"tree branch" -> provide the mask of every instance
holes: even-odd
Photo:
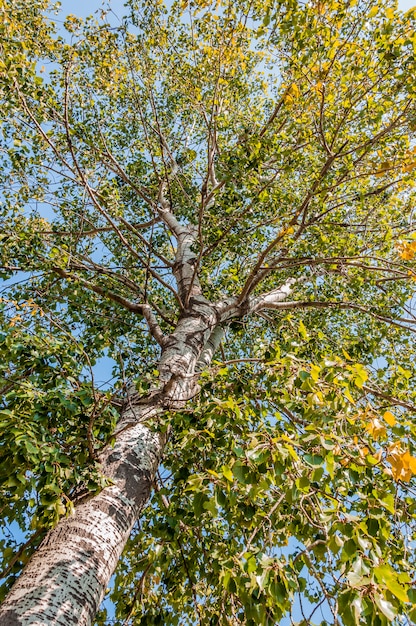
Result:
[[[210,365],[211,361],[223,338],[225,333],[223,328],[221,325],[217,325],[212,332],[202,351],[195,368],[197,372],[201,371]]]
[[[357,310],[367,314],[376,319],[399,327],[412,332],[416,332],[416,328],[412,328],[404,324],[416,325],[416,321],[405,318],[399,318],[395,320],[386,316],[377,314],[364,306],[349,302],[319,301],[283,301],[268,299],[261,304],[256,310],[269,309],[280,310],[309,308],[336,308]]]
[[[293,289],[293,285],[298,281],[294,278],[289,278],[283,285],[269,292],[250,299],[248,304],[247,313],[255,313],[264,309],[273,308],[288,308],[290,307],[285,307],[283,302],[291,293]]]
[[[53,267],[52,270],[63,278],[77,282],[89,290],[102,296],[108,298],[132,312],[141,314],[147,322],[150,333],[157,342],[162,346],[165,344],[165,337],[149,304],[135,303],[109,290],[107,290],[78,276],[75,276],[61,268]]]

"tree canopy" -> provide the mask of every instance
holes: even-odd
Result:
[[[135,526],[116,571],[111,597],[116,606],[116,624],[325,624],[381,626],[416,622],[415,553],[416,400],[413,298],[416,278],[415,186],[416,182],[416,10],[402,14],[391,1],[201,0],[127,0],[125,17],[118,19],[108,6],[85,20],[70,14],[58,30],[59,7],[46,0],[0,0],[0,94],[3,117],[0,141],[1,223],[0,448],[3,598],[48,530],[74,511],[81,491],[91,497],[111,483],[99,467],[103,447],[114,445],[117,419],[132,394],[147,399],[159,383],[161,354],[181,321],[195,314],[193,302],[220,303],[222,317],[189,377],[198,384],[182,406],[173,405],[149,420],[150,427],[168,438],[151,501]],[[96,384],[97,363],[111,368],[106,385]],[[96,624],[110,623],[103,608],[96,616]],[[13,537],[15,527],[26,533],[21,543]],[[188,270],[178,270],[179,250]]]

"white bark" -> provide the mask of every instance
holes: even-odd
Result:
[[[222,326],[218,325],[213,330],[205,345],[197,363],[197,371],[202,371],[209,366],[215,353],[219,346],[224,336],[224,330]]]
[[[265,309],[270,309],[275,308],[277,304],[285,300],[292,293],[294,284],[297,282],[295,278],[289,278],[286,282],[277,288],[269,292],[250,299],[247,313],[252,313],[261,311]]]
[[[155,419],[162,410],[182,408],[198,391],[197,379],[199,371],[209,365],[223,335],[223,327],[232,319],[269,308],[285,299],[292,291],[293,278],[273,291],[240,304],[236,298],[229,298],[216,304],[210,303],[200,292],[200,284],[194,272],[195,254],[191,248],[194,240],[194,234],[191,229],[179,225],[165,207],[160,212],[176,231],[178,246],[177,261],[175,271],[180,297],[189,299],[189,309],[180,316],[175,332],[164,337],[152,315],[146,315],[150,329],[163,348],[159,366],[159,378],[145,398],[134,392],[129,394],[115,433],[115,446],[106,448],[101,455],[102,471],[113,483],[97,495],[80,503],[71,517],[62,519],[41,544],[0,608],[0,626],[68,626],[72,624],[87,626],[93,619],[134,524],[148,500],[156,471],[162,457],[166,436],[156,433],[145,424],[151,418]]]
[[[158,383],[144,399],[134,393],[130,394],[115,433],[116,442],[114,447],[105,449],[101,456],[102,471],[114,484],[77,506],[74,515],[63,519],[47,536],[30,561],[0,608],[0,626],[68,626],[72,624],[87,626],[92,621],[133,526],[149,497],[155,473],[160,462],[166,437],[152,431],[145,423],[150,418],[157,418],[158,413],[167,408],[180,409],[197,391],[195,365],[217,322],[218,314],[214,307],[201,296],[193,299],[193,311],[180,319],[174,333],[165,339],[159,366],[160,376]]]
[[[73,624],[82,625],[91,623],[103,597],[108,583],[135,522],[148,499],[154,474],[160,461],[164,440],[141,422],[120,432],[115,447],[106,451],[103,460],[103,471],[116,483],[77,506],[74,514],[68,518],[64,518],[46,537],[0,608],[0,625],[5,626],[26,625],[37,626],[68,625]]]

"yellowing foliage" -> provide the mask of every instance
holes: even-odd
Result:
[[[401,480],[407,482],[411,479],[413,475],[416,475],[416,457],[412,456],[407,449],[403,449],[401,442],[395,442],[388,447],[388,453],[386,458],[391,466],[391,474],[395,480]]]
[[[386,429],[385,427],[380,420],[377,417],[373,417],[369,423],[366,427],[366,431],[372,436],[376,439],[383,437],[386,435]]]
[[[405,242],[400,244],[399,253],[400,257],[404,260],[412,260],[414,257],[416,253],[416,241],[412,241],[414,242]]]
[[[393,427],[396,423],[396,419],[394,415],[389,411],[387,411],[383,414],[383,418],[387,423],[387,424]]]

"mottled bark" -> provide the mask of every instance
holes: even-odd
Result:
[[[195,256],[191,249],[192,238],[189,230],[178,225],[172,217],[179,243],[175,272],[180,295],[183,300],[187,290],[188,307],[179,319],[175,332],[165,337],[158,328],[156,338],[163,348],[159,364],[159,378],[146,396],[130,393],[115,432],[115,445],[104,450],[100,458],[103,473],[111,479],[112,485],[77,506],[73,515],[63,519],[51,530],[34,555],[0,608],[0,626],[45,626],[74,624],[85,626],[91,623],[105,593],[106,588],[134,524],[148,500],[156,471],[162,456],[167,437],[149,428],[148,420],[157,421],[157,415],[164,410],[180,410],[198,393],[197,373],[209,365],[223,335],[223,328],[231,319],[257,312],[285,299],[291,293],[291,282],[260,297],[240,303],[235,297],[213,304],[200,293],[200,285],[193,268]],[[149,330],[153,334],[154,323],[150,319]]]
[[[145,424],[164,410],[180,408],[197,393],[195,365],[218,320],[218,314],[214,307],[201,296],[193,301],[193,311],[180,319],[174,333],[165,339],[159,366],[160,376],[147,396],[141,397],[134,393],[129,395],[115,434],[115,445],[104,450],[101,456],[102,471],[114,484],[77,506],[74,515],[64,519],[49,533],[36,552],[11,591],[0,609],[0,624],[5,626],[24,625],[87,625],[92,621],[133,526],[149,497],[155,473],[162,457],[166,436],[153,431]]]
[[[115,447],[107,451],[103,459],[103,472],[116,483],[106,488],[97,495],[81,503],[69,518],[64,518],[48,535],[30,561],[0,609],[0,624],[10,626],[20,624],[41,626],[50,625],[90,624],[98,608],[131,530],[149,496],[154,475],[160,460],[164,443],[163,437],[153,432],[141,422],[120,432]],[[141,411],[146,411],[147,407],[141,407]]]

